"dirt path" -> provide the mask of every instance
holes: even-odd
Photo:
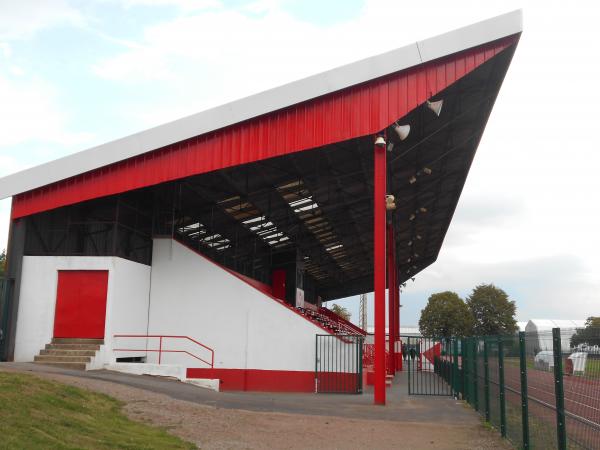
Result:
[[[296,414],[270,413],[217,408],[175,399],[165,395],[110,382],[87,378],[79,378],[53,373],[38,372],[34,375],[107,394],[124,402],[124,410],[130,418],[154,425],[168,428],[171,433],[193,442],[199,447],[205,449],[389,449],[510,449],[509,445],[500,439],[497,433],[486,429],[481,424],[445,424],[356,419]]]

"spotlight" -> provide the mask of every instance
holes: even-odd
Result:
[[[420,257],[419,256],[419,254],[415,253],[414,256],[416,258]]]
[[[424,169],[423,167],[423,172],[427,175],[431,175],[432,171],[430,168],[426,167]]]
[[[410,221],[413,221],[415,218],[416,217],[415,214],[411,214],[409,218]]]
[[[416,237],[417,240],[421,240],[422,239],[421,235],[417,234]]]
[[[410,257],[407,259],[407,263],[410,263],[411,262],[411,258]]]
[[[417,266],[415,265],[412,266],[413,269],[417,269]]]
[[[394,143],[390,141],[387,145],[387,150],[388,152],[392,152],[394,147]]]
[[[412,246],[413,243],[412,240],[410,241],[408,241],[407,245],[410,246]]]
[[[425,213],[427,212],[427,208],[423,207],[420,207],[419,210],[421,213]]]
[[[386,143],[384,137],[380,135],[378,135],[375,141],[375,145],[378,146],[382,147],[386,145]]]
[[[414,175],[409,179],[409,183],[411,184],[414,184],[417,180],[415,176]]]
[[[408,136],[410,132],[410,125],[400,125],[396,123],[395,122],[393,128],[396,133],[401,141],[404,141]]]
[[[433,112],[439,117],[442,109],[443,104],[443,100],[436,101],[432,102],[428,100],[427,100],[426,104],[429,109]]]
[[[391,211],[389,210],[394,210],[396,209],[395,198],[393,195],[388,195],[390,194],[386,195],[386,210]]]

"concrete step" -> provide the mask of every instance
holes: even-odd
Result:
[[[81,363],[86,363],[91,361],[91,356],[80,356],[76,355],[74,356],[68,355],[70,356],[56,355],[36,355],[34,358],[34,362],[58,362]]]
[[[54,343],[50,344],[46,344],[45,347],[46,350],[85,350],[96,351],[100,349],[100,345],[86,344],[59,343]]]
[[[40,351],[40,355],[45,355],[68,356],[91,356],[89,357],[95,356],[97,349],[88,350],[84,349],[44,349]]]
[[[85,370],[86,368],[86,363],[63,362],[36,361],[33,361],[37,364],[51,366],[65,368],[63,369]]]
[[[99,345],[103,345],[105,340],[101,339],[75,338],[74,338],[53,338],[51,344],[80,344]]]

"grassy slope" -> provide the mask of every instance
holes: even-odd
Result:
[[[196,447],[166,433],[163,429],[152,427],[129,420],[122,412],[120,402],[108,396],[57,383],[39,379],[31,375],[0,372],[0,449],[27,449],[31,448],[58,449],[114,449],[188,449]]]

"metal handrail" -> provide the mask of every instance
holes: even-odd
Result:
[[[113,349],[113,351],[148,352],[159,352],[158,364],[161,364],[162,358],[162,353],[184,353],[203,362],[213,368],[214,368],[214,350],[207,346],[188,336],[176,335],[150,335],[128,334],[114,334],[113,338],[159,338],[159,349],[120,349],[122,348]],[[207,350],[211,353],[211,361],[209,362],[200,357],[185,350],[166,350],[162,348],[163,338],[172,339],[185,339]]]

